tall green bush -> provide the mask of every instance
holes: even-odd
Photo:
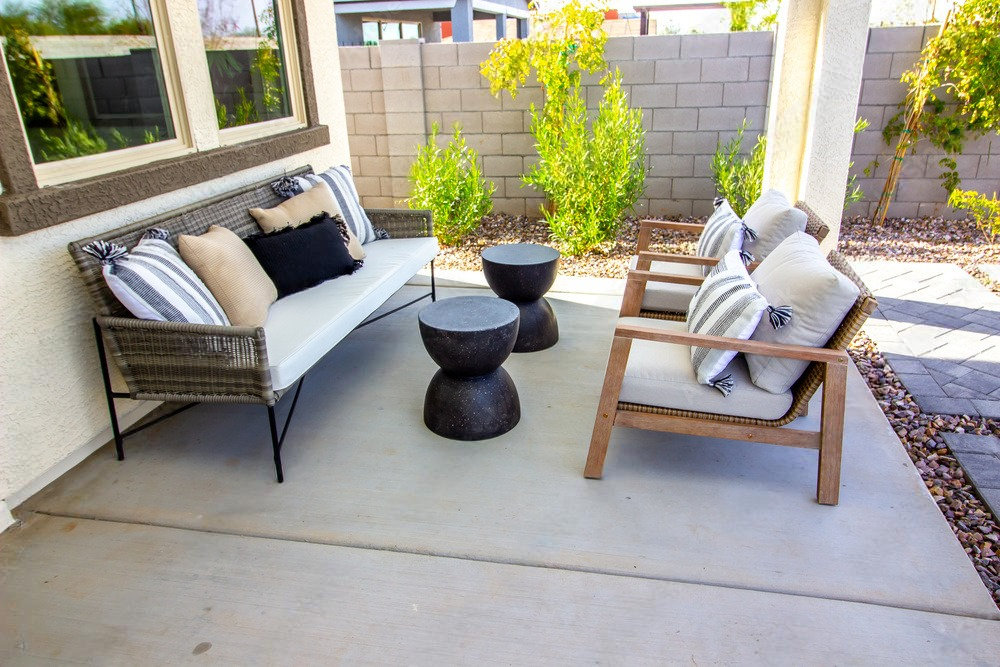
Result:
[[[745,118],[735,136],[724,145],[719,142],[711,164],[712,175],[718,194],[728,200],[735,213],[741,217],[762,193],[762,189],[767,139],[765,134],[760,134],[756,142],[749,152],[743,152],[743,142],[746,130],[750,128],[749,121]],[[864,192],[858,184],[856,175],[850,175],[846,183],[844,207],[861,200],[864,196]],[[858,135],[869,126],[868,120],[858,117],[853,132]],[[871,165],[864,170],[866,174],[870,173]],[[852,168],[854,163],[850,162],[848,169]]]
[[[567,253],[584,253],[615,237],[623,215],[642,194],[645,174],[645,148],[641,109],[630,109],[618,73],[608,73],[603,51],[608,37],[603,28],[603,10],[597,3],[573,0],[553,11],[541,13],[533,6],[535,30],[527,40],[500,40],[480,70],[490,82],[492,94],[499,96],[504,89],[514,97],[533,72],[541,85],[545,104],[540,110],[531,104],[532,130],[540,161],[523,176],[524,182],[543,191],[552,208],[543,210],[552,235]],[[580,92],[582,73],[602,74],[601,83],[605,88],[600,110],[591,120]]]
[[[443,150],[436,144],[439,126],[434,122],[428,142],[418,148],[416,159],[410,169],[411,195],[407,202],[411,209],[428,209],[432,211],[435,235],[444,245],[455,245],[465,236],[479,226],[483,217],[492,210],[492,195],[496,186],[484,179],[478,164],[478,156],[475,150],[467,146],[459,124],[455,122],[453,138]]]
[[[764,172],[764,162],[766,150],[766,135],[760,134],[751,150],[747,154],[743,150],[744,134],[751,124],[745,118],[735,136],[725,144],[718,143],[711,164],[711,170],[718,194],[728,200],[735,213],[742,217],[746,211],[761,194]]]
[[[525,182],[542,190],[549,196],[554,207],[543,210],[552,235],[566,254],[583,254],[616,237],[623,214],[630,209],[643,191],[646,172],[641,110],[630,108],[621,84],[621,74],[617,70],[609,77],[596,118],[589,124],[586,104],[578,83],[567,96],[559,132],[552,127],[553,121],[540,112],[532,111],[532,131],[538,142],[539,161],[524,178]]]

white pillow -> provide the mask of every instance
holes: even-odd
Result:
[[[707,222],[698,241],[696,255],[705,257],[721,258],[732,250],[739,250],[743,247],[745,227],[742,220],[735,213],[727,201],[723,199],[719,201],[714,212]],[[707,276],[713,267],[704,267],[703,272]]]
[[[743,222],[754,231],[756,238],[748,238],[744,245],[744,250],[754,255],[756,260],[761,261],[786,238],[797,231],[804,231],[809,217],[805,212],[794,207],[784,194],[777,190],[771,189],[762,194],[744,214]]]
[[[325,184],[329,187],[350,230],[363,245],[381,238],[376,233],[369,218],[361,205],[350,168],[345,165],[339,165],[319,174],[306,174],[302,176],[286,177],[272,184],[272,189],[281,196],[305,192],[320,184]]]
[[[750,277],[758,283],[758,290],[772,303],[788,304],[794,311],[795,318],[791,325],[778,330],[760,324],[751,337],[756,340],[814,347],[825,346],[859,296],[859,289],[853,282],[830,265],[826,260],[815,238],[803,232],[796,232],[790,236],[765,258]],[[752,381],[759,387],[773,393],[782,393],[788,390],[807,368],[809,362],[760,355],[748,354],[747,361]]]
[[[149,320],[224,325],[230,324],[225,312],[207,287],[187,265],[167,240],[169,234],[164,229],[149,229],[131,253],[121,244],[98,241],[87,245],[83,250],[97,258],[103,266],[103,274],[109,288],[127,309],[137,318]]]
[[[758,292],[744,265],[739,251],[731,250],[720,261],[704,281],[692,299],[687,316],[687,328],[688,332],[746,340],[754,332],[765,312],[777,313],[771,319],[775,326],[779,326],[787,320],[788,313],[783,310],[770,308],[765,297]],[[736,355],[737,351],[691,346],[691,360],[699,383],[714,387],[727,396],[732,391],[733,383],[730,375],[719,376]]]

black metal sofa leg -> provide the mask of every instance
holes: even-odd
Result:
[[[299,379],[295,394],[293,398],[292,403],[279,436],[277,428],[277,423],[274,406],[272,405],[267,406],[276,475],[277,482],[281,484],[284,480],[283,471],[280,454],[281,449],[299,397],[304,379],[304,376]]]
[[[95,317],[93,321],[96,344],[98,352],[111,425],[116,448],[117,460],[124,461],[124,440],[119,425],[114,398],[119,397],[125,397],[129,395],[117,393],[112,390],[106,352],[104,346],[100,327]]]
[[[436,292],[435,273],[434,260],[431,260],[430,264],[431,290],[431,296],[432,302],[436,302]]]

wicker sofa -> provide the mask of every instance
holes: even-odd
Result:
[[[184,208],[68,245],[98,312],[93,322],[118,459],[124,459],[124,438],[199,402],[259,404],[267,407],[277,481],[283,481],[280,451],[306,372],[354,329],[435,294],[433,262],[438,250],[429,211],[366,209],[374,226],[387,230],[391,238],[367,244],[365,266],[358,272],[281,299],[272,305],[266,323],[260,327],[220,326],[143,320],[133,317],[107,288],[99,261],[82,249],[94,240],[106,240],[133,248],[148,227],[164,228],[175,238],[180,234],[202,235],[210,225],[226,226],[242,238],[260,230],[247,210],[253,207],[270,208],[283,201],[270,188],[269,179]],[[124,432],[119,428],[115,398],[187,403],[160,418]],[[431,263],[431,291],[376,318],[370,316],[426,264]],[[274,406],[294,385],[295,391],[291,407],[279,434]],[[123,376],[128,392],[112,390],[106,349]],[[308,166],[293,173],[308,173]]]

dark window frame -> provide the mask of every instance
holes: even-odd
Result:
[[[308,151],[330,143],[329,129],[319,121],[305,18],[305,0],[292,0],[292,19],[304,102],[306,127],[245,142],[158,161],[65,184],[43,187],[39,186],[5,63],[0,63],[0,127],[18,129],[0,132],[0,181],[4,189],[0,197],[0,236],[16,236],[43,229],[191,186]]]

